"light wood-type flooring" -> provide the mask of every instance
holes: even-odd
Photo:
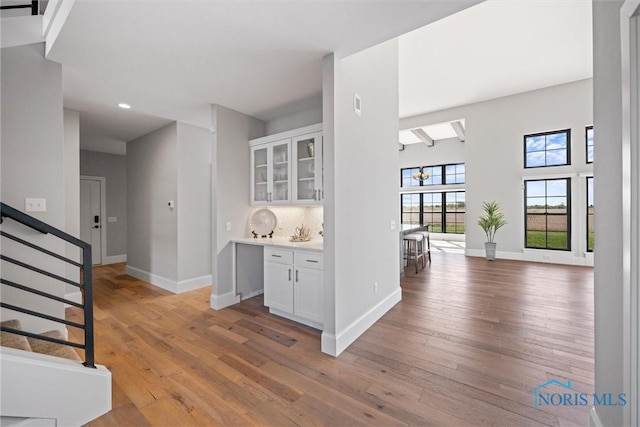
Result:
[[[124,274],[124,263],[94,268],[96,361],[111,370],[113,377],[113,411],[92,422],[91,426],[398,426],[470,426],[589,425],[589,407],[549,406],[535,408],[531,389],[551,379],[571,380],[576,392],[592,393],[594,381],[593,344],[593,269],[501,260],[493,262],[452,253],[434,252],[432,265],[416,274],[411,267],[402,281],[403,299],[336,359],[320,352],[320,332],[269,314],[260,296],[218,312],[209,308],[209,288],[175,295]],[[80,315],[73,309],[67,309],[70,319]]]

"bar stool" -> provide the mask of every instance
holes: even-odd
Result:
[[[422,257],[422,262],[424,267],[424,252],[419,250],[423,244],[424,238],[422,234],[414,233],[409,234],[405,235],[404,234],[403,239],[405,247],[405,258],[408,267],[411,260],[413,260],[415,265],[416,273],[418,273],[418,260]]]
[[[430,242],[430,240],[429,231],[419,231],[415,233],[417,234],[421,234],[423,237],[422,249],[424,257],[423,258],[423,266],[426,265],[426,262],[427,258],[430,265],[431,261]]]

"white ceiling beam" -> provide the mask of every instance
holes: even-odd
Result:
[[[430,147],[434,146],[434,142],[435,142],[423,129],[419,128],[415,129],[412,129],[411,132],[424,143],[429,147]]]
[[[466,138],[465,135],[465,131],[464,127],[460,121],[455,121],[450,123],[455,132],[458,138],[461,142],[465,142]]]

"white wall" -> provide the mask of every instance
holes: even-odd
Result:
[[[265,125],[265,135],[271,135],[311,125],[323,122],[322,121],[322,105],[318,105],[309,107],[293,113],[272,119],[267,121]]]
[[[60,64],[44,59],[44,44],[34,44],[1,49],[1,152],[1,178],[0,189],[2,202],[24,211],[26,197],[46,198],[46,212],[34,213],[33,216],[60,229],[65,230],[66,187],[65,182],[65,141],[62,96],[62,69]],[[28,284],[58,296],[64,296],[65,284],[50,280],[2,262],[2,278]],[[64,317],[64,307],[62,303],[45,301],[41,298],[32,298],[19,291],[3,286],[2,295],[3,302],[20,305],[59,317]],[[27,261],[60,275],[65,276],[65,266],[48,257],[3,239],[1,253]],[[65,253],[64,245],[56,239],[36,232],[9,220],[5,220],[1,229],[61,254]],[[37,332],[61,328],[58,324],[2,310],[2,318],[22,318],[23,328]]]
[[[498,257],[541,261],[586,264],[585,231],[573,226],[571,251],[524,250],[524,220],[523,177],[536,178],[567,176],[572,178],[572,225],[584,223],[581,207],[584,203],[582,188],[584,177],[579,174],[591,174],[594,166],[585,162],[585,127],[593,124],[592,79],[580,81],[413,117],[402,119],[399,127],[404,129],[456,119],[464,116],[466,124],[465,160],[466,166],[466,243],[468,255],[483,256],[484,233],[477,225],[477,218],[480,214],[482,202],[488,200],[497,200],[503,207],[508,223],[497,235]],[[523,169],[523,135],[528,134],[570,128],[572,132],[572,144],[571,149],[572,165],[534,169]]]
[[[399,225],[398,183],[398,149],[397,144],[398,126],[398,53],[397,39],[342,59],[329,55],[323,61],[323,94],[325,185],[325,232],[324,247],[325,269],[325,324],[322,336],[322,350],[330,354],[339,354],[401,298],[399,283],[399,231],[390,229],[391,220]],[[356,115],[353,110],[354,91],[362,98],[362,116]],[[378,282],[378,292],[374,294],[374,282]]]
[[[623,296],[623,216],[630,213],[623,210],[622,187],[622,108],[621,81],[620,8],[623,2],[617,1],[593,1],[594,81],[594,128],[597,141],[594,145],[595,205],[600,209],[606,209],[606,217],[595,215],[595,231],[596,251],[594,271],[595,291],[595,388],[597,393],[618,393],[624,391],[624,382],[629,376],[624,369],[624,328],[623,319],[626,303]],[[624,425],[623,408],[599,406],[596,410],[602,424],[606,426]]]
[[[80,232],[79,169],[79,112],[70,109],[64,108],[63,112],[64,128],[64,174],[65,196],[65,231],[75,237],[79,237]],[[72,245],[65,245],[65,253],[68,258],[81,261],[81,251],[76,247]],[[65,265],[66,277],[77,282],[78,282],[80,277],[78,268],[70,265]],[[78,288],[67,284],[65,292],[67,295],[79,292]]]
[[[404,150],[399,151],[399,168],[404,168],[422,166],[461,163],[465,162],[465,144],[455,137],[450,139],[440,140],[435,142],[434,146],[429,147],[425,144],[421,143],[405,145]],[[400,185],[400,173],[398,170],[398,185]]]
[[[106,191],[106,213],[107,217],[103,225],[106,229],[107,243],[106,247],[107,263],[111,260],[126,260],[127,248],[127,158],[123,155],[99,152],[80,150],[80,175],[105,177]],[[115,217],[117,222],[107,222],[108,217]]]
[[[178,249],[178,282],[184,282],[199,280],[211,285],[211,198],[210,169],[210,135],[209,130],[178,122],[177,134],[178,138],[177,176],[178,190],[177,204],[178,220],[177,227]]]
[[[212,105],[212,123],[216,131],[212,136],[212,223],[214,227],[212,234],[214,248],[212,266],[214,280],[211,301],[212,308],[220,308],[236,301],[236,297],[232,293],[232,245],[229,240],[246,236],[247,223],[251,212],[250,199],[250,155],[249,140],[265,135],[265,125],[262,121],[219,105]],[[231,222],[231,230],[226,230],[226,222]]]
[[[170,200],[177,201],[178,196],[177,139],[177,124],[173,123],[128,143],[127,152],[127,176],[128,180],[127,203],[127,253],[128,271],[132,268],[155,276],[151,282],[158,285],[176,283],[178,279],[178,249],[177,208],[171,209],[167,206]]]

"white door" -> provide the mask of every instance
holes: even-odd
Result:
[[[103,218],[101,218],[101,180],[80,179],[80,239],[92,245],[92,264],[101,264],[102,260],[102,251],[101,230]]]

